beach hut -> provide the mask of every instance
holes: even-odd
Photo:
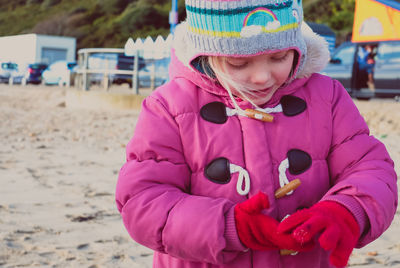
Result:
[[[20,34],[22,35],[2,36],[0,38],[0,61],[9,61],[24,65],[24,64],[35,63],[43,63],[50,64],[56,61],[63,60],[71,62],[75,61],[76,45],[76,38],[72,37],[31,34]]]

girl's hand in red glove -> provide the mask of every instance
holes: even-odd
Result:
[[[289,234],[278,234],[277,229],[279,222],[272,218],[261,213],[263,209],[265,209],[269,207],[268,197],[261,192],[242,203],[238,204],[234,209],[235,220],[236,226],[240,241],[247,247],[254,250],[288,249],[298,251],[304,251],[309,249],[313,246],[309,244],[303,246],[299,243]]]
[[[315,236],[320,235],[318,240],[322,248],[328,251],[332,250],[330,257],[330,262],[337,267],[342,267],[346,266],[351,253],[356,244],[360,234],[359,226],[354,217],[345,207],[336,202],[330,201],[322,201],[308,209],[300,210],[281,222],[278,228],[278,233],[292,233],[293,238],[300,243],[309,243]]]

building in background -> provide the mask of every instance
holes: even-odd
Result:
[[[40,63],[44,63],[48,65],[56,61],[63,60],[73,62],[76,58],[76,38],[72,37],[56,36],[33,34],[25,34],[21,35],[7,36],[0,37],[0,61],[5,62],[14,62],[18,64]]]

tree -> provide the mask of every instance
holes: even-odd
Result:
[[[118,14],[124,10],[129,4],[132,1],[128,0],[98,0],[98,5],[101,9],[101,11],[107,14]]]
[[[60,3],[63,0],[44,0],[42,4],[43,8],[47,9],[48,8],[56,5]]]
[[[168,15],[168,11],[164,12],[157,8],[152,1],[146,0],[147,1],[141,0],[133,4],[129,5],[121,15],[116,23],[120,26],[121,33],[131,35],[138,31],[138,30],[147,29],[151,31],[154,29],[169,29]],[[156,2],[158,1],[152,0]]]
[[[350,32],[351,34],[354,17],[355,4],[355,0],[333,0],[329,1],[319,0],[304,0],[303,7],[304,8],[305,20],[328,25],[329,27],[333,29],[337,36],[337,40],[339,43],[343,41]]]
[[[44,0],[27,0],[26,4],[29,5],[37,4],[41,4]]]

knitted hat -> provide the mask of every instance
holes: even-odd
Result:
[[[266,53],[269,51],[274,51],[291,48],[296,50],[299,54],[298,69],[304,64],[306,52],[306,45],[301,33],[301,26],[303,19],[302,0],[185,0],[186,6],[187,19],[185,23],[186,39],[189,43],[190,49],[188,57],[192,60],[197,57],[203,55],[226,56],[248,56]]]

